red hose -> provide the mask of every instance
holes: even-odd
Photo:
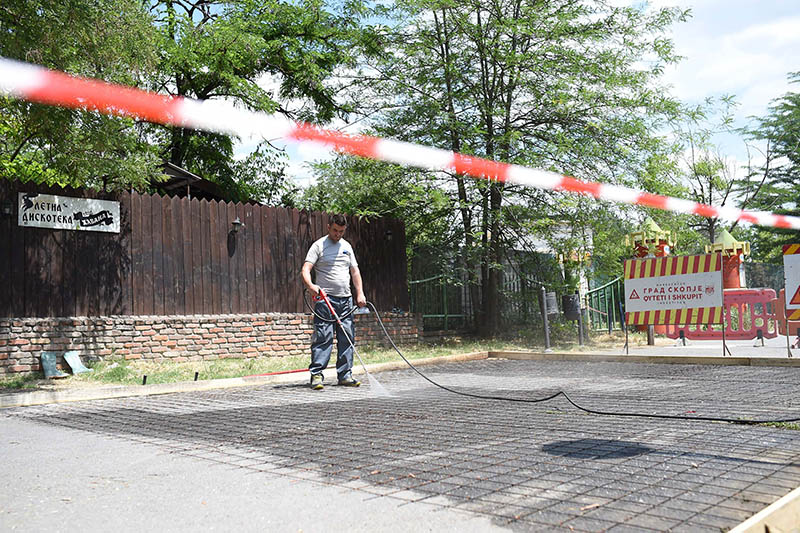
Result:
[[[307,372],[309,368],[301,368],[303,369],[298,369],[279,371],[272,372],[260,374],[245,376],[246,378],[253,377],[258,377],[276,375],[294,373]]]

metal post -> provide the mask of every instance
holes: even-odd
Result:
[[[613,332],[614,320],[614,316],[616,308],[614,287],[613,284],[610,288],[610,297],[609,314],[611,318],[611,325],[612,331],[609,333]]]
[[[625,334],[625,347],[626,355],[629,354],[629,347],[628,330],[625,318],[622,301],[618,299],[617,303],[619,310],[622,328]]]
[[[589,327],[588,314],[589,313],[588,309],[581,309],[580,312],[581,322],[582,326],[581,327],[583,332],[584,338],[584,342],[587,343],[590,341],[591,333],[591,328]]]
[[[528,279],[521,279],[521,287],[523,307],[523,320],[526,324],[529,319],[530,311],[529,313],[530,308],[528,284]]]
[[[796,336],[796,340],[795,344],[798,344],[799,346],[794,346],[795,348],[800,347],[800,332],[800,328],[797,328],[795,332]],[[791,350],[789,356],[791,357]],[[787,328],[787,333],[788,333],[788,329]],[[788,335],[787,334],[787,339],[788,337]]]
[[[788,312],[787,307],[787,303],[790,297],[788,293],[787,286],[788,288],[786,276],[785,259],[784,261],[784,293],[783,304],[785,327],[786,338],[787,348],[787,354],[790,359],[792,357],[790,340],[789,339],[790,334],[789,327]]]
[[[448,328],[448,317],[447,294],[447,287],[443,276],[442,281],[442,289],[443,287],[442,293],[443,299],[444,321],[444,329],[447,330]]]
[[[579,292],[577,289],[575,292],[576,298],[578,305],[578,317],[577,321],[578,327],[578,337],[579,345],[583,346],[584,342],[583,319]]]
[[[611,335],[613,330],[613,315],[614,311],[613,304],[613,289],[611,292],[611,298],[606,297],[606,302],[607,322],[608,334]]]
[[[653,346],[655,345],[654,332],[654,326],[652,325],[648,325],[647,330],[647,342],[648,346]]]
[[[726,334],[725,336],[726,325],[725,320],[723,315],[722,332],[723,352],[723,356],[724,358],[726,356],[726,352],[730,353],[726,345]],[[724,312],[724,306],[723,308],[723,314]]]
[[[548,353],[552,351],[550,346],[549,323],[547,306],[546,301],[546,290],[544,286],[541,287],[540,296],[541,297],[540,308],[542,313],[544,333],[545,353]]]

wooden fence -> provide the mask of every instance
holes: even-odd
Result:
[[[233,314],[304,311],[302,285],[299,274],[306,251],[313,241],[326,234],[327,213],[134,193],[106,194],[80,190],[43,187],[0,180],[0,205],[13,205],[13,214],[0,214],[0,317]],[[351,220],[345,238],[354,245],[368,298],[382,310],[408,309],[404,226],[401,221],[391,219]],[[17,224],[17,192],[32,192],[120,201],[121,230],[120,234],[21,227]],[[244,225],[234,232],[233,221],[238,218]]]

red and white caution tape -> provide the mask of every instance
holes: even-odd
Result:
[[[561,174],[493,161],[420,145],[368,136],[350,135],[304,123],[296,123],[278,114],[271,115],[237,108],[229,103],[216,101],[200,101],[179,97],[166,96],[95,80],[78,78],[30,64],[0,58],[0,93],[34,102],[76,108],[92,109],[107,114],[136,117],[152,122],[245,137],[279,138],[322,143],[339,151],[368,158],[431,170],[446,170],[485,179],[511,183],[542,189],[571,192],[609,201],[650,207],[673,212],[781,228],[800,229],[800,217],[786,216],[765,212],[749,211],[728,207],[716,207],[687,200],[653,194],[619,186],[578,180]]]

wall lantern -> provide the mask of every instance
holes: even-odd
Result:
[[[387,242],[391,242],[393,237],[393,234],[391,230],[386,230],[385,235],[385,239]]]
[[[240,227],[244,228],[245,224],[241,222],[241,221],[238,216],[236,219],[231,222],[232,226],[232,229],[233,233],[238,233]]]
[[[14,205],[12,199],[4,199],[0,205],[0,213],[5,216],[9,216],[13,215]]]

